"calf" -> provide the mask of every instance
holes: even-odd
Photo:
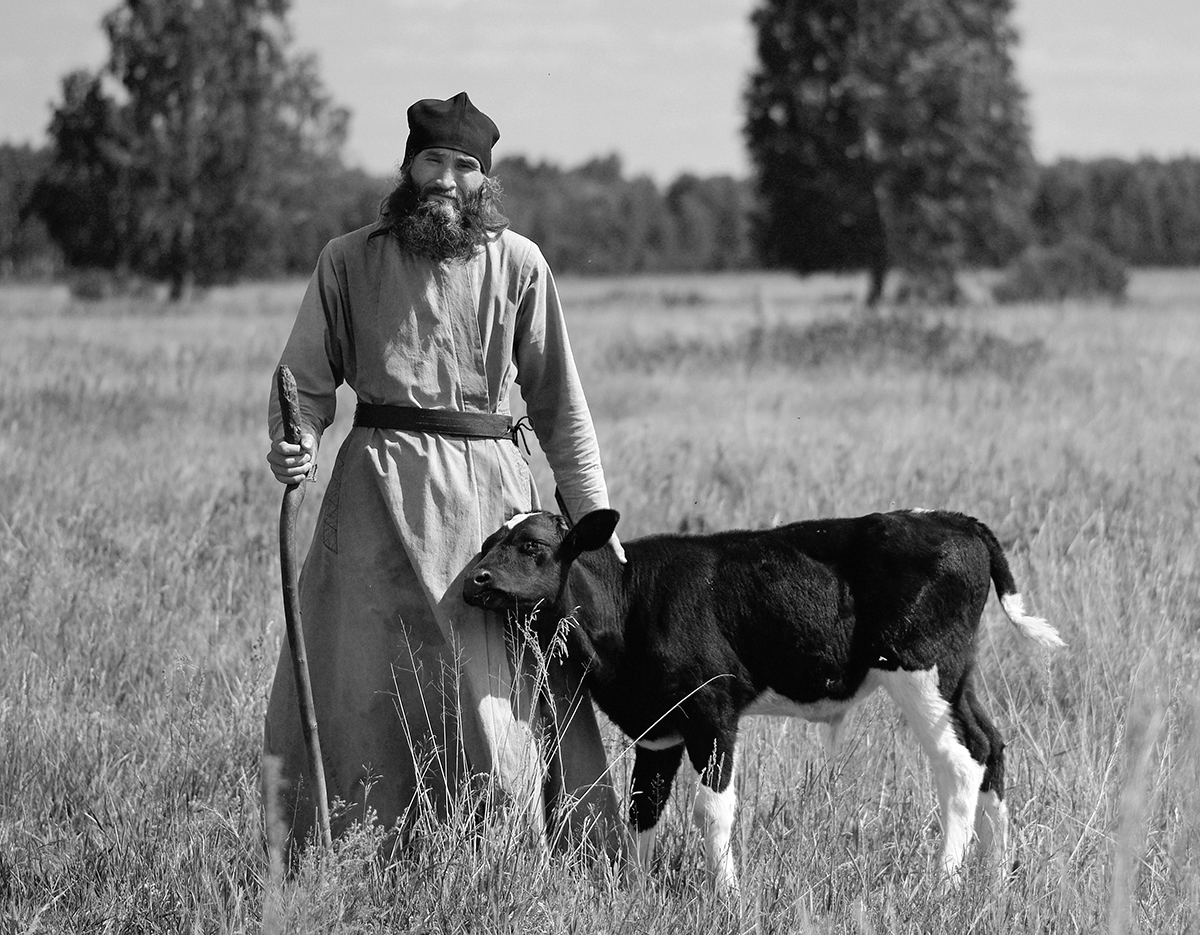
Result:
[[[735,809],[734,772],[739,719],[747,714],[790,714],[826,724],[830,745],[847,711],[881,685],[896,702],[933,764],[943,828],[939,867],[951,874],[965,857],[973,820],[982,845],[1004,847],[1003,742],[977,697],[972,681],[978,625],[993,582],[1006,615],[1023,635],[1047,648],[1064,645],[1052,625],[1026,614],[1004,553],[992,532],[977,519],[951,512],[910,511],[803,522],[763,531],[733,531],[704,535],[656,535],[624,542],[625,565],[606,547],[619,514],[599,509],[572,526],[550,513],[519,514],[488,538],[464,585],[464,599],[476,606],[536,615],[535,630],[547,649],[566,619],[566,650],[583,658],[593,699],[613,722],[636,741],[629,811],[643,865],[653,854],[654,832],[685,750],[700,779],[693,817],[704,833],[707,863],[721,891],[737,891],[730,842]]]

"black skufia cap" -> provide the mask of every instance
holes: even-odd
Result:
[[[500,137],[499,130],[491,119],[472,104],[466,92],[461,92],[448,100],[428,99],[418,101],[409,107],[407,113],[409,132],[403,159],[406,164],[421,150],[435,147],[448,148],[469,154],[480,162],[484,174],[489,174],[491,166],[491,149]]]

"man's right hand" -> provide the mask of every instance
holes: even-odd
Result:
[[[317,442],[312,434],[301,434],[301,445],[292,445],[281,439],[273,442],[267,456],[272,471],[278,481],[289,486],[301,483],[308,475],[312,466]]]

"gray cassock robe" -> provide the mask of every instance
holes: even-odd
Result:
[[[610,848],[616,840],[617,806],[592,706],[570,662],[555,680],[557,717],[549,719],[531,689],[528,653],[518,654],[501,616],[466,605],[461,598],[462,575],[487,536],[513,515],[537,507],[537,494],[527,465],[513,442],[354,427],[338,453],[300,580],[301,611],[330,796],[353,805],[341,824],[372,808],[385,826],[391,827],[418,797],[444,814],[466,772],[489,774],[540,822],[544,782],[579,799],[585,807],[568,813],[577,828],[597,814],[601,838]],[[281,359],[296,375],[303,428],[318,437],[334,418],[335,390],[343,380],[367,403],[506,413],[514,380],[520,385],[535,431],[570,513],[577,517],[608,502],[595,433],[573,360],[553,278],[536,244],[505,230],[469,261],[440,264],[404,253],[379,224],[333,239],[322,252]],[[304,840],[315,821],[291,666],[285,645],[277,668],[266,718],[264,754],[278,758],[285,814],[293,840]],[[283,435],[278,400],[273,388],[269,414],[271,438]],[[537,743],[548,724],[556,744]]]

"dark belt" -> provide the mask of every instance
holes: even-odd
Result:
[[[401,430],[470,438],[509,438],[515,441],[513,420],[510,415],[364,403],[358,401],[353,425],[361,427]]]

